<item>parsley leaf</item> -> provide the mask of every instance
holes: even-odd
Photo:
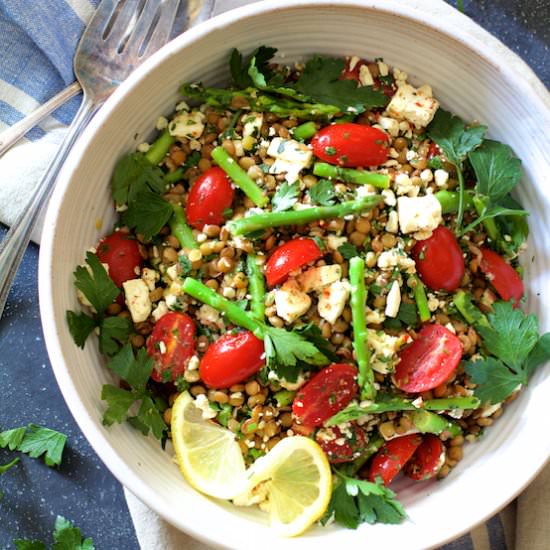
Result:
[[[288,184],[285,180],[277,190],[272,199],[272,212],[280,212],[288,210],[297,202],[300,191],[300,185],[298,181],[292,184]]]
[[[150,428],[154,436],[158,439],[162,439],[163,435],[167,428],[166,424],[157,404],[150,396],[144,396],[142,399],[141,404],[136,417],[140,422],[148,428]]]
[[[529,355],[526,362],[525,367],[528,376],[532,374],[536,368],[550,359],[550,333],[546,333],[541,336]]]
[[[136,400],[136,395],[129,390],[125,390],[111,385],[104,385],[102,389],[101,399],[107,402],[107,408],[103,415],[103,423],[105,426],[109,426],[116,422],[117,423],[123,422],[127,417],[129,408]]]
[[[66,312],[66,318],[71,336],[78,347],[83,348],[86,340],[91,332],[93,331],[96,326],[96,321],[91,317],[84,313],[78,314],[70,310]]]
[[[118,206],[123,205],[130,201],[139,193],[145,191],[152,191],[157,194],[162,193],[166,187],[162,170],[158,167],[152,165],[142,153],[132,153],[119,160],[115,168],[111,184],[113,198]]]
[[[87,251],[86,260],[88,267],[78,266],[73,274],[75,279],[75,285],[84,295],[96,311],[100,318],[106,309],[116,298],[120,292],[95,254]]]
[[[515,155],[513,151],[509,146],[493,140],[484,140],[480,147],[470,152],[468,156],[476,175],[477,180],[476,187],[476,191],[488,197],[491,203],[497,203],[512,191],[521,179],[522,173],[521,162]]]
[[[173,209],[171,205],[159,195],[150,191],[142,191],[128,200],[128,209],[122,213],[122,219],[123,223],[134,229],[137,233],[142,234],[145,240],[148,240],[159,233],[163,226],[167,224],[173,214]]]
[[[341,358],[332,349],[327,339],[323,338],[320,328],[313,323],[309,323],[301,327],[294,329],[294,331],[315,345],[320,352],[331,361],[338,362]]]
[[[300,371],[299,364],[300,361],[313,365],[325,365],[330,361],[319,351],[315,345],[298,333],[275,327],[264,326],[264,343],[268,366],[273,369],[280,378],[284,378],[289,381],[296,381]]]
[[[47,550],[46,544],[41,541],[37,540],[19,539],[14,539],[14,543],[16,550]]]
[[[515,371],[521,370],[523,364],[538,341],[538,320],[534,314],[527,315],[518,308],[513,308],[510,302],[498,302],[493,305],[493,312],[488,314],[488,317],[491,327],[478,326],[478,331],[481,335],[485,346],[489,352]]]
[[[137,390],[142,390],[144,389],[153,369],[153,358],[149,356],[144,348],[139,349],[135,358],[131,344],[126,344],[113,358],[107,366],[125,381],[133,388]]]
[[[338,247],[338,251],[346,261],[354,257],[359,256],[359,252],[356,246],[355,246],[350,243],[345,243]]]
[[[191,273],[192,269],[192,263],[189,259],[186,254],[180,254],[178,257],[178,261],[180,265],[182,271],[181,272],[181,276],[184,277],[188,276]]]
[[[321,521],[324,525],[333,516],[335,522],[348,528],[355,529],[363,522],[371,524],[377,523],[396,524],[406,517],[403,507],[396,498],[395,493],[381,484],[350,478],[339,473],[338,474],[342,481],[334,489],[328,509]]]
[[[117,353],[120,348],[120,344],[123,344],[127,339],[132,329],[132,322],[126,318],[113,316],[103,320],[100,327],[99,342],[99,347],[101,352],[111,356]]]
[[[490,357],[476,361],[471,361],[466,364],[465,369],[471,380],[477,387],[474,392],[475,396],[485,403],[497,404],[505,400],[514,390],[518,385],[524,382],[523,378],[516,373],[511,371],[500,361],[492,357]]]
[[[481,125],[477,126],[467,127],[461,118],[439,108],[427,129],[428,136],[441,148],[450,163],[460,169],[462,163],[468,154],[481,144],[486,131],[488,127]]]
[[[461,234],[465,234],[471,230],[479,224],[488,219],[504,216],[510,215],[517,216],[527,216],[528,212],[524,210],[509,209],[498,205],[486,207],[481,213],[478,218],[462,229]]]
[[[336,192],[334,186],[330,180],[324,179],[320,179],[309,191],[309,195],[312,203],[323,206],[329,206],[335,203]]]
[[[383,107],[388,103],[388,99],[382,92],[374,90],[371,86],[358,86],[358,83],[352,80],[340,80],[339,78],[345,64],[344,59],[323,57],[317,55],[306,62],[303,73],[294,85],[295,89],[318,102],[338,107],[344,111],[362,112],[373,107]]]
[[[248,57],[244,59],[242,54],[235,48],[232,50],[230,60],[230,70],[233,82],[237,87],[244,88],[255,85],[249,73],[249,68],[253,59],[257,71],[269,79],[272,74],[269,68],[269,62],[277,51],[274,47],[260,46]]]
[[[22,427],[5,431],[0,434],[0,447],[22,452],[34,458],[44,455],[44,462],[49,466],[59,465],[61,463],[62,455],[67,438],[66,435],[48,428],[33,424],[30,424],[26,427]]]
[[[57,516],[55,523],[53,536],[54,542],[52,546],[52,550],[94,550],[95,548],[91,538],[83,539],[80,529],[76,527],[68,520],[61,516]],[[41,541],[35,540],[17,539],[13,541],[17,550],[46,550],[46,545]]]

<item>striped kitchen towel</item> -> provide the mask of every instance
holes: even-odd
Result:
[[[78,39],[99,0],[42,0],[35,2],[24,0],[0,0],[0,131],[12,125],[73,81],[72,60]],[[515,501],[502,512],[468,534],[445,546],[444,550],[544,550],[550,548],[550,526],[546,520],[550,507],[550,470],[548,466],[541,476]],[[8,225],[12,223],[32,192],[33,187],[64,136],[65,130],[78,108],[80,98],[76,97],[57,111],[0,159],[0,220]],[[207,546],[191,539],[166,523],[128,492],[125,492],[140,545],[145,550],[175,550],[180,549],[207,550]],[[246,4],[251,0],[219,0],[215,13]],[[435,0],[423,0],[426,9]],[[33,238],[38,242],[38,231]]]

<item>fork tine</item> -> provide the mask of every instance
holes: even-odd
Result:
[[[107,46],[113,48],[119,52],[123,47],[129,35],[133,30],[141,12],[145,0],[120,0],[115,10],[114,21],[110,22],[103,37]]]
[[[146,58],[157,50],[162,46],[169,41],[180,6],[182,0],[162,0],[154,20],[147,33],[142,40],[136,40],[134,47],[138,47],[136,53],[140,58]]]

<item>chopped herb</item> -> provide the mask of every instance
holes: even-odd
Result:
[[[159,194],[149,191],[142,191],[128,200],[128,209],[121,214],[122,222],[143,236],[146,241],[159,233],[162,228],[168,223],[174,212],[171,204],[162,198]]]
[[[329,206],[335,203],[336,192],[334,186],[330,180],[326,179],[321,179],[311,188],[309,190],[309,195],[312,203],[323,206]]]
[[[76,527],[68,520],[61,516],[57,516],[53,536],[54,542],[52,546],[52,550],[94,550],[95,548],[91,538],[85,538],[84,540],[80,529]],[[46,544],[41,541],[25,539],[14,539],[14,543],[16,550],[46,550]]]
[[[338,251],[346,261],[354,257],[359,256],[359,252],[356,246],[355,246],[350,243],[345,243],[338,247]]]
[[[287,182],[283,182],[274,195],[271,201],[272,203],[272,212],[280,212],[288,210],[297,202],[300,192],[300,183],[297,181],[292,184],[288,184]]]
[[[178,257],[178,261],[181,268],[181,272],[180,276],[182,277],[186,277],[187,276],[191,273],[192,269],[192,263],[189,259],[186,254],[180,254]]]

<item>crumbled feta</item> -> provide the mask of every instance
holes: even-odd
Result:
[[[389,212],[388,216],[388,220],[386,224],[385,228],[387,232],[396,234],[398,231],[398,216],[396,211],[394,210],[393,210]]]
[[[160,131],[166,129],[168,125],[168,120],[166,117],[162,116],[160,116],[157,121],[156,125],[156,129]]]
[[[140,143],[137,147],[137,151],[142,153],[146,153],[148,152],[150,148],[150,144],[146,142],[142,142],[144,143]]]
[[[356,191],[356,196],[358,199],[367,197],[373,195],[377,194],[377,190],[372,185],[368,184],[364,185],[361,185],[357,186]]]
[[[266,153],[276,159],[269,169],[269,174],[277,174],[286,173],[285,178],[288,183],[293,183],[298,179],[299,171],[310,166],[312,159],[312,152],[306,145],[295,140],[276,137],[271,142]]]
[[[361,59],[357,56],[352,56],[349,61],[349,66],[348,64],[349,70],[349,71],[353,71]]]
[[[378,61],[377,64],[380,76],[384,77],[388,75],[389,73],[389,69],[387,64],[382,61]]]
[[[291,279],[286,282],[280,288],[275,291],[275,303],[277,315],[283,319],[288,323],[292,323],[301,316],[306,313],[311,305],[311,298],[304,292],[300,288],[296,281]]]
[[[151,313],[152,305],[149,295],[149,290],[146,283],[141,279],[132,279],[122,283],[125,296],[125,301],[134,323],[145,322]]]
[[[445,170],[441,169],[437,169],[434,174],[434,178],[435,184],[439,187],[446,188],[449,177],[449,173]]]
[[[410,197],[416,197],[420,190],[420,186],[414,183],[414,181],[405,173],[397,173],[394,180],[394,184],[397,195],[407,195]]]
[[[401,301],[401,293],[399,283],[395,280],[394,280],[387,296],[386,303],[385,314],[386,316],[395,318],[398,313]]]
[[[380,116],[378,120],[378,124],[382,129],[386,131],[393,137],[397,137],[399,134],[399,121],[394,118]]]
[[[170,135],[180,138],[186,138],[196,140],[201,137],[205,127],[205,115],[199,111],[193,111],[189,112],[185,111],[180,111],[168,125],[168,128]]]
[[[248,136],[255,137],[259,136],[260,132],[263,122],[263,117],[262,113],[250,112],[245,114],[241,117],[241,121],[243,124],[243,138]]]
[[[327,286],[340,279],[342,274],[342,269],[340,265],[336,264],[311,268],[309,269],[298,277],[298,281],[303,291],[308,292],[312,291],[321,292],[324,287]]]
[[[319,297],[318,306],[319,315],[330,323],[334,324],[343,311],[350,295],[350,283],[346,280],[341,281],[337,281],[323,289]]]
[[[382,331],[376,331],[368,328],[368,336],[367,345],[372,352],[371,363],[373,369],[384,374],[392,371],[399,358],[397,354],[402,345],[407,342],[410,337],[406,334],[402,336],[392,336]]]
[[[391,189],[385,189],[383,190],[382,190],[381,194],[384,199],[384,203],[389,206],[392,207],[396,205],[397,204],[395,194]]]
[[[216,411],[211,408],[207,396],[204,394],[200,394],[196,396],[194,403],[197,408],[201,410],[202,414],[202,418],[206,420],[210,419],[215,418],[217,414]]]
[[[424,169],[420,174],[420,177],[423,183],[428,183],[432,181],[434,176],[431,170],[431,169],[426,168],[428,169]]]
[[[401,84],[392,98],[386,110],[389,115],[399,120],[405,119],[413,124],[418,128],[426,127],[432,120],[439,106],[438,101],[432,97],[431,88],[428,86],[423,86],[417,89],[409,84]]]
[[[385,321],[386,317],[382,312],[378,310],[374,310],[367,306],[366,309],[366,324],[381,324]]]
[[[347,242],[347,237],[339,237],[335,235],[331,234],[329,234],[327,238],[326,244],[329,249],[334,251],[338,250],[338,248]]]
[[[428,233],[426,236],[422,235],[424,239],[430,237],[431,233],[442,221],[442,214],[441,205],[437,199],[432,193],[421,197],[399,197],[398,202],[398,215],[401,232],[405,234],[422,231]]]
[[[501,403],[496,403],[498,404],[484,406],[481,415],[481,417],[488,417],[492,416],[495,412],[501,408]]]
[[[415,273],[416,265],[413,259],[409,258],[401,248],[394,248],[382,252],[378,258],[377,264],[380,269],[385,270],[393,270],[393,268],[398,267],[401,271],[405,271],[408,273]]]
[[[367,65],[361,65],[359,69],[359,81],[360,85],[365,86],[372,86],[374,85],[374,81],[372,76]]]
[[[153,269],[149,268],[143,268],[141,275],[142,280],[145,282],[150,292],[155,289],[155,284],[159,279],[159,275],[157,271]]]
[[[212,307],[204,303],[197,312],[197,317],[200,322],[206,324],[217,324],[220,319],[220,315],[218,311]]]
[[[158,322],[162,316],[169,312],[166,302],[164,300],[159,302],[156,308],[152,311],[151,315],[156,323],[157,322]]]
[[[187,370],[194,371],[192,370],[197,370],[199,367],[200,361],[198,356],[197,355],[193,355],[189,360],[187,366]]]

